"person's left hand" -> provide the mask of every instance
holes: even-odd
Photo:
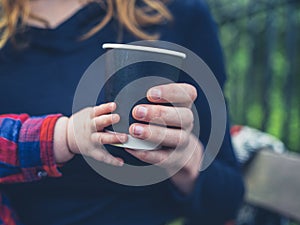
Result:
[[[129,129],[130,134],[134,137],[160,144],[164,148],[151,151],[143,151],[126,149],[130,154],[147,163],[154,164],[164,167],[171,175],[174,170],[180,169],[178,173],[171,178],[178,188],[183,192],[187,194],[192,190],[194,182],[199,173],[200,163],[203,149],[200,141],[191,132],[194,122],[194,117],[191,108],[197,96],[196,88],[191,85],[182,83],[180,84],[170,84],[153,87],[147,93],[147,99],[155,104],[145,104],[136,106],[133,110],[133,117],[137,120],[150,123],[146,124],[136,123],[131,125]],[[173,106],[158,105],[162,103],[171,103]]]

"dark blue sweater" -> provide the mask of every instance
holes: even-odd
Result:
[[[21,219],[27,225],[51,225],[79,224],[86,225],[103,224],[107,225],[130,224],[159,225],[178,217],[186,217],[192,224],[221,224],[228,220],[233,218],[243,195],[243,184],[236,160],[233,152],[228,128],[222,147],[216,159],[207,170],[200,173],[193,191],[189,196],[183,196],[169,180],[154,185],[142,187],[132,187],[120,185],[109,181],[99,175],[90,168],[81,156],[77,156],[62,168],[63,178],[46,178],[41,181],[31,183],[7,185],[0,187],[8,196]],[[53,113],[71,114],[73,97],[77,85],[84,72],[93,61],[104,52],[101,48],[102,43],[116,41],[118,28],[116,21],[111,21],[107,26],[92,37],[84,41],[77,41],[78,37],[100,21],[106,13],[95,3],[91,3],[54,29],[41,29],[29,27],[25,33],[17,36],[17,41],[26,43],[28,47],[21,49],[16,48],[9,42],[0,52],[0,114],[7,113],[28,113],[34,116]],[[225,81],[225,72],[221,49],[218,39],[216,27],[205,3],[200,0],[175,0],[170,3],[170,9],[175,19],[172,23],[158,26],[148,27],[149,31],[160,31],[162,40],[176,43],[188,48],[200,56],[211,68],[222,87]],[[201,131],[200,139],[205,146],[208,139],[210,128],[210,112],[205,96],[197,85],[199,96],[196,102],[201,123]],[[119,149],[111,149],[112,153],[121,155],[127,161],[134,161],[133,157]],[[138,39],[125,31],[122,42],[127,43]],[[195,84],[193,80],[185,77],[182,81]]]

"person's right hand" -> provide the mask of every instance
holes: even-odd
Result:
[[[123,159],[112,156],[109,152],[107,152],[103,146],[105,144],[118,144],[123,143],[127,141],[127,134],[111,133],[104,132],[104,128],[119,122],[120,118],[118,114],[111,114],[116,108],[116,103],[108,103],[97,106],[86,108],[74,114],[70,117],[66,123],[67,124],[66,131],[66,146],[71,154],[82,154],[93,158],[99,161],[116,166],[122,166],[124,163]]]

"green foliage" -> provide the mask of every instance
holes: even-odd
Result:
[[[207,0],[220,29],[220,39],[224,49],[228,78],[225,94],[228,100],[232,123],[251,126],[272,134],[284,141],[288,149],[300,152],[300,51],[300,6],[299,1],[293,0],[263,0],[259,1],[243,0],[237,0],[233,1],[225,0]]]

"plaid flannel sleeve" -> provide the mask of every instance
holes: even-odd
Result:
[[[54,127],[58,118],[62,115],[59,114],[55,115],[50,115],[39,117],[30,117],[26,114],[17,115],[11,114],[0,115],[0,183],[28,182],[41,179],[46,176],[55,177],[61,176],[54,159],[53,146]],[[0,225],[21,225],[14,211],[10,206],[9,200],[0,192]]]
[[[17,115],[13,114],[0,115],[0,183],[31,182],[29,181],[39,180],[46,176],[55,177],[61,176],[54,158],[53,147],[53,140],[55,123],[61,115],[60,114],[37,117],[30,117],[26,114]]]

